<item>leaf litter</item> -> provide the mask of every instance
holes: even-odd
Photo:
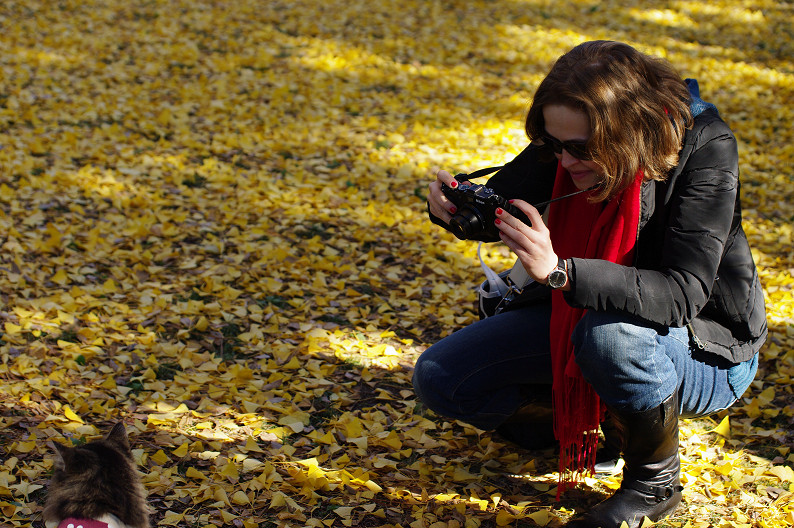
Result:
[[[454,241],[426,221],[424,197],[435,166],[464,172],[505,162],[525,145],[521,121],[534,88],[557,56],[584,39],[614,38],[668,58],[687,76],[699,78],[705,98],[717,104],[740,140],[745,224],[764,287],[771,327],[756,380],[735,407],[706,419],[683,421],[681,450],[684,503],[663,527],[774,527],[794,525],[794,394],[792,134],[794,79],[791,4],[784,2],[676,3],[655,7],[632,2],[350,2],[152,1],[106,2],[7,0],[0,7],[0,376],[0,509],[7,526],[42,526],[40,513],[53,463],[48,441],[85,442],[103,433],[116,419],[126,421],[158,526],[400,526],[404,527],[555,526],[617,488],[619,479],[589,479],[560,503],[555,502],[555,453],[522,451],[476,429],[437,417],[414,398],[410,380],[413,361],[430,343],[475,320],[473,287],[481,280],[473,243]],[[512,260],[503,246],[485,250],[492,267],[507,267]]]

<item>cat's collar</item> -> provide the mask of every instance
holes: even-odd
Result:
[[[115,515],[109,514],[105,514],[97,519],[69,518],[62,520],[58,523],[51,521],[45,522],[46,528],[126,528],[126,525],[119,520]]]
[[[67,518],[69,519],[62,520],[58,526],[58,528],[109,528],[109,525],[106,523],[101,521],[90,519],[85,519]]]

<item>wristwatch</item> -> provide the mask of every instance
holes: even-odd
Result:
[[[557,266],[551,271],[547,278],[547,285],[556,290],[563,287],[568,283],[567,265],[567,261],[559,257]]]

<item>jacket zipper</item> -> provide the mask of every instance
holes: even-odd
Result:
[[[686,325],[686,326],[690,334],[695,345],[699,350],[704,351],[706,350],[706,346],[698,337],[695,333],[694,329],[691,323]]]
[[[641,191],[639,197],[639,212],[637,230],[636,229],[635,239],[633,264],[635,268],[638,267],[639,258],[639,254],[638,245],[640,235],[642,219],[643,207],[643,191],[647,182],[643,182],[641,185]]]

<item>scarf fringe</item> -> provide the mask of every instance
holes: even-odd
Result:
[[[557,493],[557,501],[563,492],[573,488],[588,474],[593,475],[599,437],[599,425],[605,414],[605,409],[593,388],[581,378],[566,377],[564,395],[553,389],[554,409],[568,408],[566,413],[555,412],[554,417],[555,436],[560,442],[559,465],[559,475]],[[571,404],[587,402],[587,408],[570,408]],[[565,420],[561,414],[567,415]]]

